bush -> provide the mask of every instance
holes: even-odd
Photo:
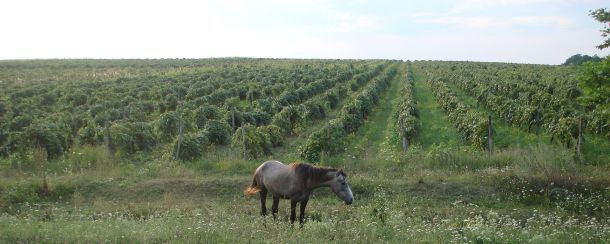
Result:
[[[178,133],[179,119],[177,113],[173,111],[169,111],[160,115],[160,117],[158,121],[158,125],[157,130],[159,135],[162,140],[169,141]]]
[[[46,149],[47,157],[50,159],[56,158],[60,156],[67,147],[66,142],[65,133],[56,125],[52,123],[39,123],[37,124],[33,124],[27,128],[25,133],[30,141],[30,145],[40,147]]]
[[[276,147],[283,145],[284,140],[284,136],[281,129],[278,127],[274,125],[269,125],[267,126],[257,127],[261,134],[262,133],[266,135],[269,139],[271,146]]]
[[[252,159],[255,159],[261,156],[266,155],[270,153],[270,137],[264,134],[262,130],[258,130],[255,126],[247,124],[237,129],[233,135],[232,140],[232,146],[242,150],[246,149],[246,156]]]
[[[306,121],[312,121],[324,118],[326,115],[325,108],[324,110],[324,105],[317,101],[311,101],[303,104],[301,109],[302,113],[301,117]]]
[[[104,139],[103,136],[103,132],[104,134],[103,128],[98,126],[87,126],[80,129],[77,136],[79,145],[98,145],[102,143]]]
[[[205,133],[190,133],[183,136],[181,140],[178,137],[174,142],[173,152],[173,156],[181,160],[193,160],[199,158],[204,155],[205,149],[207,145],[208,139]],[[179,141],[180,143],[180,148],[179,155],[176,157],[178,146]]]
[[[298,123],[301,119],[299,110],[297,106],[287,106],[278,113],[274,115],[271,124],[275,125],[284,131],[284,133],[290,133],[296,128]]]
[[[130,154],[135,152],[134,139],[132,135],[129,127],[124,124],[116,123],[109,128],[110,138],[114,146],[115,147],[123,152]]]
[[[328,92],[327,94],[326,92],[324,99],[328,102],[329,106],[331,109],[335,109],[338,105],[339,101],[339,95],[333,92]]]
[[[343,125],[339,119],[335,119],[330,121],[328,125],[310,135],[306,143],[301,147],[300,152],[300,157],[305,160],[309,162],[319,162],[322,153],[336,153],[344,151],[345,144],[344,139],[346,135]]]
[[[205,132],[207,136],[208,141],[212,144],[221,145],[225,145],[229,142],[230,136],[230,132],[231,130],[230,125],[223,121],[217,120],[210,120],[205,127]]]
[[[142,122],[136,122],[129,124],[131,131],[132,136],[135,144],[135,148],[138,152],[142,150],[147,151],[151,150],[157,143],[157,140],[153,132],[153,128],[150,124]]]
[[[218,120],[222,118],[223,117],[223,113],[221,112],[219,108],[213,105],[203,105],[205,106],[200,106],[195,112],[195,123],[198,128],[204,128],[208,120]]]
[[[251,113],[251,114],[255,121],[255,124],[258,126],[266,125],[270,123],[272,119],[271,115],[269,113],[262,111],[255,111]]]

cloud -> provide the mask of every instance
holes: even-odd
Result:
[[[342,33],[349,33],[353,32],[369,30],[374,29],[380,26],[381,22],[381,18],[369,15],[356,15],[349,13],[344,13],[337,16],[337,22],[333,25],[331,29],[337,32]]]
[[[453,8],[453,12],[459,12],[471,10],[479,10],[484,9],[504,7],[517,6],[524,6],[542,4],[549,5],[553,5],[571,3],[579,3],[575,0],[460,0],[455,4]]]
[[[448,16],[446,17],[429,17],[419,18],[414,20],[415,23],[428,24],[451,25],[479,29],[503,27],[528,26],[554,26],[565,27],[570,25],[574,22],[569,17],[565,16],[516,16],[503,18],[495,16]]]

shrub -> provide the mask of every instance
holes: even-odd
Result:
[[[131,129],[124,124],[119,123],[115,123],[109,128],[110,136],[111,140],[115,147],[123,152],[130,154],[135,152],[134,139],[131,133]]]
[[[104,139],[103,138],[103,128],[98,126],[87,126],[80,129],[77,136],[79,145],[98,145],[102,143]]]
[[[157,143],[157,140],[153,132],[153,127],[149,123],[139,122],[129,123],[130,131],[134,141],[135,146],[135,150],[140,151],[142,150],[147,151],[151,150]]]
[[[178,132],[179,120],[177,113],[173,111],[169,111],[164,113],[160,115],[160,117],[158,121],[158,125],[157,129],[158,133],[161,138],[166,141],[170,141]]]
[[[270,152],[269,146],[271,145],[270,138],[265,135],[262,130],[258,130],[255,126],[247,124],[238,128],[233,135],[232,140],[232,146],[239,149],[244,150],[247,157],[255,159],[261,156],[269,154]]]
[[[299,111],[298,106],[287,106],[278,113],[274,115],[271,124],[275,125],[281,129],[286,133],[291,133],[301,119]]]
[[[30,142],[30,145],[37,146],[45,149],[49,159],[57,158],[62,154],[67,145],[63,145],[66,141],[65,134],[58,126],[52,123],[39,123],[30,125],[26,130],[25,133]]]
[[[301,117],[306,121],[312,121],[324,118],[326,115],[325,108],[324,110],[324,105],[317,101],[311,101],[303,104],[301,109],[302,113]]]
[[[251,114],[255,121],[255,123],[257,126],[266,125],[270,123],[272,118],[270,114],[266,112],[262,111],[255,111],[251,113]]]
[[[230,132],[231,130],[230,125],[223,121],[217,120],[210,120],[205,127],[205,132],[207,136],[208,141],[212,144],[221,145],[225,145],[229,142],[230,136]]]
[[[183,136],[182,139],[178,138],[174,141],[173,156],[181,160],[193,160],[199,158],[204,154],[207,144],[208,140],[207,136],[203,133],[199,132],[200,133],[190,133]],[[180,148],[179,155],[176,156],[178,148],[178,144],[180,141]]]
[[[264,134],[268,137],[271,144],[271,146],[276,147],[283,145],[284,140],[284,136],[281,129],[278,127],[274,125],[266,125],[268,126],[264,126],[258,127],[259,132]]]
[[[328,125],[310,135],[306,143],[301,147],[300,152],[300,157],[309,162],[319,162],[322,153],[334,153],[343,152],[345,144],[344,139],[346,135],[343,125],[339,119],[335,119],[330,121]]]
[[[339,95],[333,92],[328,92],[327,94],[326,92],[324,99],[328,102],[329,106],[331,109],[335,109],[338,105],[339,101]]]
[[[195,117],[195,123],[198,128],[204,128],[208,120],[216,120],[220,119],[224,116],[223,115],[219,108],[213,105],[203,105],[205,106],[200,106],[195,112],[194,119]]]

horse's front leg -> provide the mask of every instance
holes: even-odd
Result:
[[[279,204],[279,202],[280,198],[276,196],[273,196],[272,213],[274,219],[278,218],[277,217],[278,210]]]
[[[298,202],[299,201],[293,200],[291,198],[291,214],[290,218],[291,224],[293,224],[296,218],[296,206]]]
[[[300,218],[299,218],[301,226],[304,222],[305,216],[305,210],[309,199],[307,198],[305,198],[305,199],[301,201],[300,210]]]
[[[261,210],[261,215],[266,216],[267,212],[266,205],[265,207],[266,201],[267,191],[268,190],[264,189],[260,191]]]

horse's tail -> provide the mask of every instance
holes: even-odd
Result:
[[[253,180],[252,184],[245,189],[243,194],[249,197],[253,196],[257,193],[261,191],[261,187],[257,185],[256,176]]]

